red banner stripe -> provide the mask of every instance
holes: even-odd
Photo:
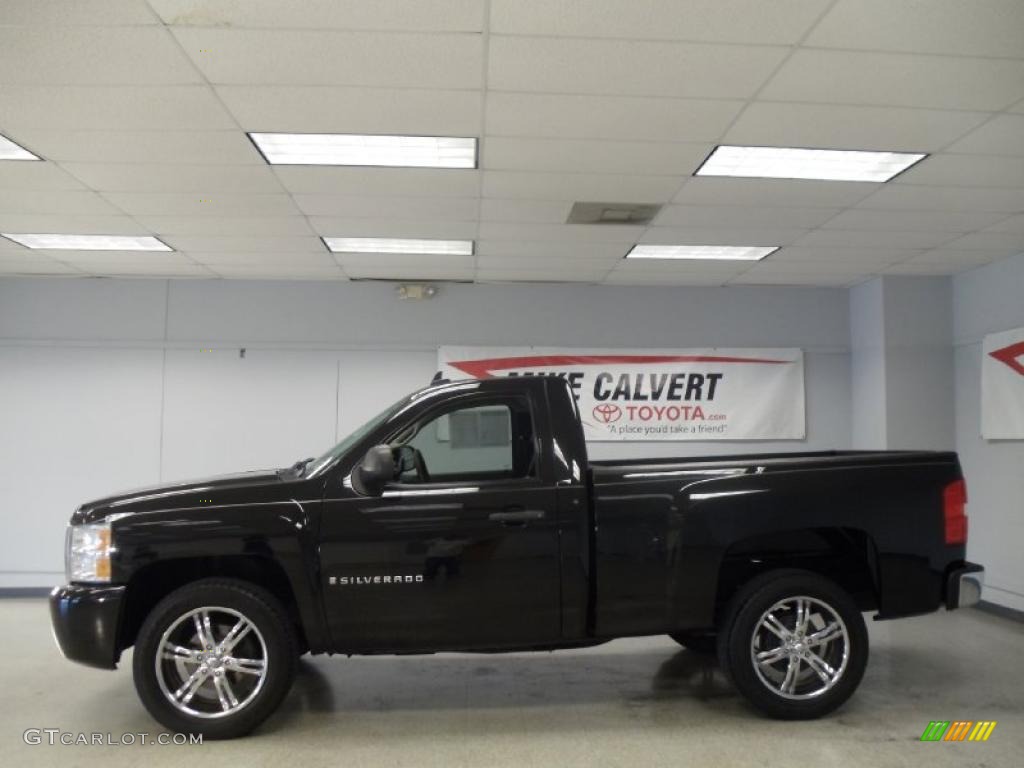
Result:
[[[446,363],[474,378],[489,378],[494,371],[528,368],[581,365],[631,363],[640,364],[683,362],[738,364],[764,364],[771,365],[792,364],[794,360],[782,360],[710,355],[548,355],[544,356],[527,356],[455,361]]]

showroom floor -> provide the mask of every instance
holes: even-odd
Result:
[[[0,599],[0,625],[6,650],[0,663],[5,694],[0,707],[6,765],[135,765],[144,753],[146,766],[179,765],[186,761],[258,766],[483,766],[658,765],[809,766],[1019,765],[1024,749],[1024,625],[973,610],[870,625],[873,647],[867,674],[858,693],[839,713],[823,721],[795,723],[770,722],[751,712],[726,683],[712,662],[676,647],[666,636],[625,640],[586,650],[541,654],[304,659],[296,685],[281,711],[253,736],[227,745],[126,747],[25,745],[23,732],[30,728],[121,734],[157,731],[136,698],[127,662],[114,674],[63,662],[51,641],[46,603],[38,599]],[[988,743],[919,743],[919,737],[930,720],[998,720]]]

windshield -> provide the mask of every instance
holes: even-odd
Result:
[[[333,462],[349,450],[371,432],[388,419],[403,406],[409,399],[405,398],[392,405],[351,433],[339,443],[307,465],[304,473],[307,477],[315,474]]]

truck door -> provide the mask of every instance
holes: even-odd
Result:
[[[426,650],[512,647],[557,642],[560,632],[559,548],[554,484],[542,477],[538,428],[546,414],[523,394],[469,394],[444,400],[386,439],[396,457],[397,476],[378,497],[361,496],[340,478],[328,484],[321,526],[321,566],[327,618],[335,648],[342,651]]]

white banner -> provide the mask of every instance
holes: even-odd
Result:
[[[576,396],[588,441],[699,440],[776,440],[803,439],[806,435],[803,360],[802,350],[790,348],[746,349],[624,350],[605,349],[441,347],[438,352],[439,371],[448,379],[556,374],[567,379]]]
[[[987,439],[1024,439],[1024,327],[1013,330],[989,335],[984,338],[981,383],[982,436]]]

